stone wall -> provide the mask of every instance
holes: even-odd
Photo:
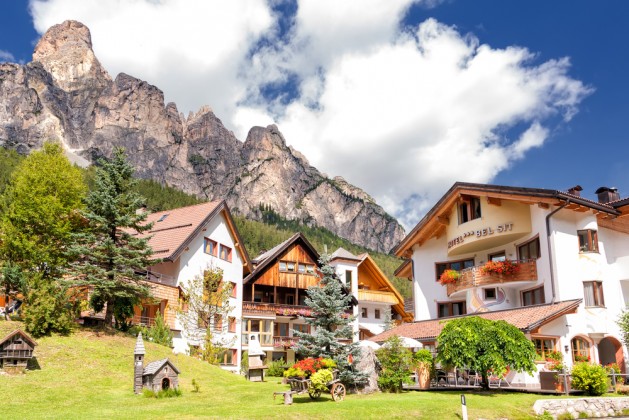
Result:
[[[584,413],[588,418],[611,417],[623,414],[623,410],[629,410],[629,398],[593,398],[565,399],[553,399],[537,400],[533,407],[535,414],[540,415],[546,412],[556,417],[568,413],[575,419],[579,418],[580,413]]]

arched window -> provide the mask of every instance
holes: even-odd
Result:
[[[572,358],[574,362],[580,362],[589,361],[589,352],[590,346],[588,342],[584,338],[580,337],[576,337],[571,340],[572,350]]]

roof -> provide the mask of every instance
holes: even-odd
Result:
[[[618,216],[622,213],[610,203],[601,203],[562,191],[546,189],[517,187],[483,184],[456,182],[407,235],[391,252],[398,256],[409,257],[408,252],[417,240],[420,233],[425,229],[429,231],[434,228],[433,224],[444,211],[449,210],[460,195],[469,194],[482,194],[497,198],[512,199],[533,204],[560,205],[569,204],[576,209],[587,209],[613,216]]]
[[[169,261],[174,261],[200,232],[206,224],[221,212],[225,217],[228,227],[235,239],[237,249],[241,254],[247,273],[252,271],[251,262],[226,204],[224,200],[210,202],[153,213],[148,215],[146,223],[153,223],[151,230],[141,234],[141,236],[150,236],[148,242],[153,250],[153,258]]]
[[[143,355],[146,353],[143,341],[141,331],[138,335],[134,351],[134,355]]]
[[[153,375],[159,371],[165,364],[169,364],[174,371],[178,374],[181,373],[174,364],[167,358],[152,362],[145,366],[143,371],[143,375]]]
[[[246,284],[263,272],[268,266],[273,264],[277,258],[281,255],[293,244],[299,241],[304,248],[304,249],[309,252],[315,261],[318,261],[320,257],[316,250],[301,232],[298,232],[286,240],[274,247],[270,250],[257,257],[253,260],[256,265],[254,270],[243,280],[243,284]]]
[[[29,343],[34,348],[37,344],[28,334],[18,328],[7,335],[1,340],[0,341],[0,345],[6,342],[12,338],[16,335],[21,335],[23,339]]]
[[[331,261],[337,259],[342,259],[356,261],[360,261],[364,258],[360,258],[360,257],[353,254],[345,249],[341,247],[339,247],[335,252],[331,254],[330,259]],[[364,255],[366,254],[361,254]]]
[[[369,339],[378,342],[382,342],[395,335],[412,338],[421,341],[435,340],[440,333],[445,323],[449,320],[471,316],[477,316],[491,320],[503,320],[517,327],[525,333],[533,332],[545,324],[563,315],[570,313],[574,313],[582,301],[582,299],[577,299],[558,302],[551,304],[545,304],[529,306],[512,309],[481,313],[475,313],[466,315],[428,320],[415,322],[401,325]]]

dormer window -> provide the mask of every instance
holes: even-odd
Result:
[[[472,220],[477,219],[481,217],[481,205],[479,197],[466,197],[458,206],[459,225]]]

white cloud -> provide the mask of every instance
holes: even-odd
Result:
[[[0,50],[0,62],[15,62],[15,59],[13,55],[9,52],[4,50]]]
[[[207,103],[242,140],[251,126],[278,123],[289,144],[305,154],[313,165],[332,176],[340,175],[368,192],[409,227],[455,181],[488,182],[533,148],[542,147],[554,124],[571,119],[590,89],[568,75],[570,64],[567,58],[537,63],[535,54],[523,48],[496,49],[431,18],[419,25],[413,33],[400,33],[400,20],[414,2],[432,6],[439,2],[423,0],[364,0],[358,1],[302,0],[288,38],[278,39],[278,18],[263,0],[244,0],[240,2],[216,2],[173,0],[152,1],[58,0],[31,0],[35,27],[40,32],[67,19],[77,19],[90,27],[96,55],[112,75],[122,71],[156,84],[185,113]],[[269,83],[281,83],[291,77],[298,81],[299,95],[290,101],[265,102],[258,90]],[[259,45],[263,37],[272,42]]]

